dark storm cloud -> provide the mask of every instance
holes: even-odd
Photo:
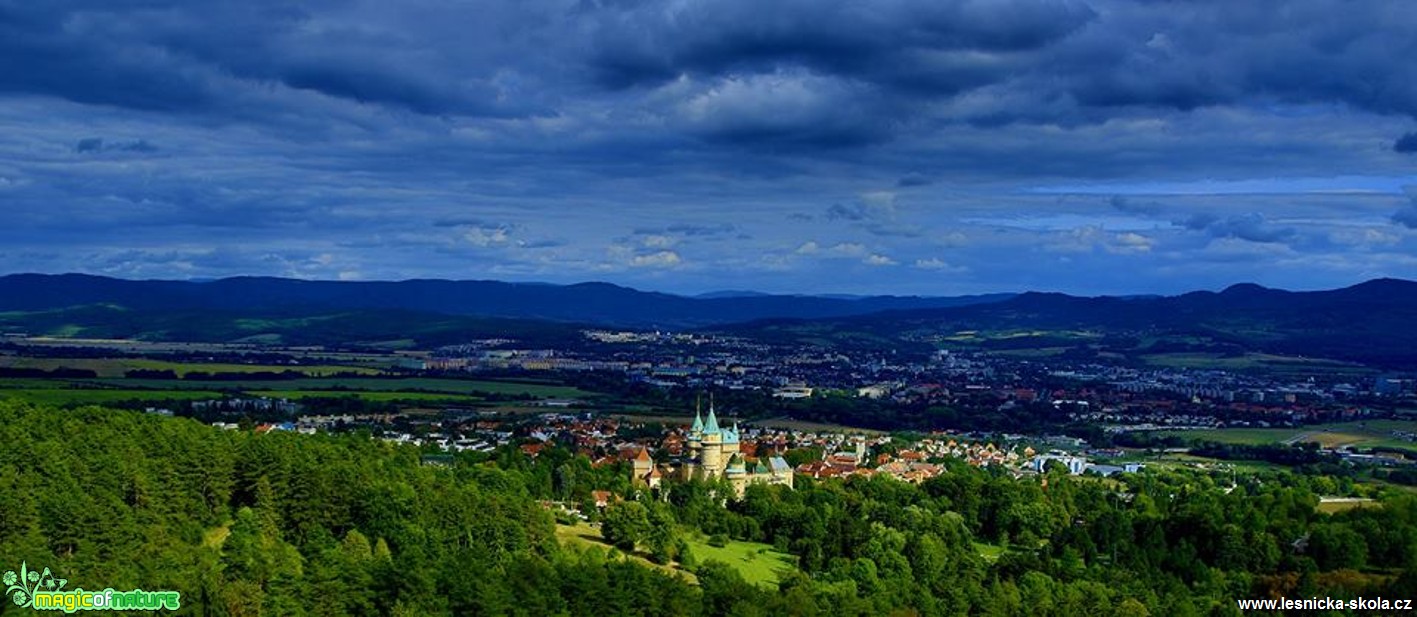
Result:
[[[858,203],[846,204],[836,203],[829,206],[826,210],[826,219],[831,220],[860,221],[864,220],[870,216],[869,208],[864,204]]]
[[[92,137],[80,139],[74,147],[76,153],[94,153],[108,151],[143,153],[150,153],[157,152],[158,148],[146,140],[141,139],[137,140],[107,143],[101,138]]]
[[[919,238],[924,234],[918,227],[901,223],[894,202],[894,194],[888,197],[882,195],[873,200],[860,199],[847,203],[834,203],[826,209],[824,217],[827,221],[841,222],[873,236],[901,238]]]
[[[269,98],[275,85],[359,103],[375,103],[423,114],[501,115],[516,112],[496,101],[498,93],[487,81],[488,74],[459,63],[460,48],[439,47],[439,27],[408,24],[410,30],[370,29],[325,18],[357,7],[354,3],[205,0],[191,3],[133,2],[12,3],[0,9],[0,91],[53,95],[78,102],[154,111],[252,113],[238,108],[246,98]]]
[[[469,217],[454,217],[450,218],[444,218],[436,219],[430,223],[432,226],[438,228],[453,228],[469,226],[483,226],[489,224],[484,219]]]
[[[675,235],[687,237],[708,237],[721,236],[734,233],[738,230],[737,225],[730,223],[704,224],[683,223],[678,223],[660,227],[639,227],[631,230],[631,234],[637,236],[652,236]]]
[[[687,236],[710,236],[733,233],[737,230],[737,226],[731,223],[723,223],[719,224],[677,224],[671,225],[666,228],[668,232],[681,234]]]
[[[857,108],[888,110],[903,122],[853,126],[836,139],[847,145],[864,145],[889,138],[916,118],[930,116],[931,102],[952,102],[941,119],[997,127],[1019,122],[1075,124],[1105,121],[1128,109],[1166,109],[1184,112],[1210,106],[1337,103],[1380,113],[1417,115],[1417,67],[1403,59],[1417,55],[1417,7],[1403,2],[1348,3],[1337,0],[1257,1],[1237,7],[1227,3],[1145,3],[1099,0],[1091,2],[1032,1],[940,3],[903,0],[872,4],[797,1],[764,4],[739,0],[670,5],[658,3],[604,6],[597,12],[591,65],[612,87],[653,86],[686,77],[698,81],[802,71],[841,88],[819,88],[823,96]],[[729,141],[773,140],[773,129],[749,125],[729,134]]]
[[[1392,223],[1411,229],[1417,230],[1417,187],[1409,186],[1403,188],[1410,202],[1401,208],[1391,216]]]
[[[896,182],[896,186],[900,188],[906,188],[927,186],[933,183],[933,179],[918,173],[909,173],[899,178]]]
[[[1157,215],[1162,211],[1162,207],[1158,203],[1140,201],[1121,195],[1114,195],[1107,200],[1110,206],[1119,211],[1128,214],[1147,216]]]
[[[1393,151],[1401,153],[1417,153],[1417,132],[1408,133],[1397,139],[1393,146]]]
[[[434,116],[494,117],[563,116],[588,95],[627,99],[669,119],[663,128],[730,148],[755,148],[768,144],[797,149],[870,147],[942,121],[998,127],[1020,122],[1071,125],[1104,121],[1133,108],[1189,111],[1207,106],[1337,103],[1380,113],[1417,114],[1417,52],[1417,6],[1400,1],[1349,3],[1338,0],[1160,3],[1113,0],[889,1],[882,2],[709,0],[689,3],[583,2],[571,9],[551,2],[458,5],[414,2],[396,11],[378,3],[205,0],[181,3],[92,1],[9,4],[0,11],[0,92],[44,94],[80,102],[156,111],[207,112],[234,119],[260,113],[285,118],[320,113],[300,93]],[[576,75],[595,74],[611,92],[587,90]],[[641,99],[646,93],[686,79],[685,87]],[[1405,152],[1414,140],[1401,138],[1394,149]]]
[[[952,53],[974,51],[1004,53],[1034,50],[1067,36],[1096,16],[1094,12],[1082,2],[1013,0],[1000,2],[973,1],[948,3],[909,0],[869,4],[804,0],[766,3],[738,0],[682,4],[640,3],[625,11],[600,12],[592,61],[605,83],[619,87],[665,81],[683,73],[711,75],[727,72],[769,72],[783,65],[805,66],[819,72],[856,77],[865,81],[948,92],[992,81],[994,73]]]
[[[784,0],[448,2],[444,0],[89,0],[0,2],[0,242],[16,269],[106,268],[148,276],[253,273],[354,277],[503,276],[571,282],[590,278],[717,289],[728,272],[738,285],[804,291],[852,285],[938,294],[940,283],[906,277],[909,271],[969,278],[950,290],[1115,284],[1128,294],[1152,269],[1214,258],[1230,265],[1157,283],[1183,289],[1197,281],[1238,280],[1276,264],[1307,285],[1318,270],[1343,283],[1356,273],[1417,276],[1417,212],[1392,187],[1411,183],[1417,78],[1417,5],[1405,0],[1290,0],[1151,2],[1120,0]],[[853,277],[798,250],[865,259]],[[1290,198],[1310,190],[1344,193],[1346,203],[1320,207]],[[1254,194],[1212,195],[1213,184],[1240,183]]]
[[[1221,238],[1233,238],[1258,243],[1281,243],[1294,239],[1297,235],[1297,230],[1291,227],[1282,227],[1271,224],[1264,216],[1256,213],[1223,217],[1212,214],[1196,214],[1176,224],[1191,230],[1204,231],[1214,237]]]
[[[1411,229],[1417,229],[1417,204],[1401,209],[1392,216],[1393,222]]]

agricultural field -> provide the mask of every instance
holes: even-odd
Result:
[[[982,344],[995,341],[1003,341],[1027,339],[1083,341],[1101,338],[1101,334],[1093,331],[1079,330],[1046,330],[1024,329],[1006,329],[989,331],[971,330],[959,331],[949,335],[940,336],[939,341],[960,344]]]
[[[1229,471],[1246,474],[1268,472],[1281,472],[1288,471],[1289,467],[1263,461],[1239,460],[1226,460],[1200,456],[1184,453],[1166,453],[1153,455],[1123,457],[1115,462],[1139,462],[1148,466],[1170,468],[1196,468]]]
[[[1337,423],[1293,428],[1233,428],[1192,431],[1169,431],[1161,434],[1240,445],[1287,444],[1314,442],[1326,448],[1346,447],[1361,448],[1386,447],[1417,451],[1417,442],[1407,441],[1396,436],[1394,432],[1417,433],[1417,420],[1369,420],[1356,422]]]
[[[299,367],[303,370],[323,368],[363,373],[364,377],[318,377],[272,380],[133,379],[122,377],[81,379],[0,378],[0,398],[59,405],[99,404],[138,401],[151,402],[218,399],[229,396],[280,398],[290,399],[355,397],[370,402],[398,402],[463,405],[482,402],[489,397],[524,397],[532,399],[563,399],[584,400],[602,397],[595,393],[549,382],[380,377],[374,369],[330,365],[325,367]],[[289,368],[230,364],[184,364],[124,359],[119,361],[101,359],[78,365],[63,359],[63,366],[94,369],[111,375],[135,368],[217,372],[247,372],[256,370]]]
[[[479,394],[522,395],[538,398],[589,398],[596,394],[571,387],[546,383],[428,378],[372,378],[323,378],[283,380],[225,381],[162,380],[121,379],[100,381],[114,385],[128,384],[143,387],[177,389],[209,389],[255,391],[328,391],[336,395],[342,392],[422,392],[467,395]]]
[[[355,373],[363,375],[375,375],[383,372],[378,369],[365,366],[336,365],[210,363],[176,362],[137,358],[39,358],[0,356],[0,367],[51,370],[62,368],[92,370],[101,378],[122,378],[128,370],[174,371],[179,377],[194,372],[219,373],[246,373],[296,371],[315,377],[346,373]]]
[[[371,402],[429,402],[459,404],[478,402],[484,399],[472,395],[428,392],[325,390],[258,390],[245,392],[246,396],[277,399],[296,400],[311,398],[327,398],[354,397]]]
[[[833,432],[850,433],[877,436],[885,434],[883,431],[853,427],[837,424],[828,424],[796,420],[786,416],[752,421],[753,425],[766,428],[810,432]]]
[[[1309,374],[1320,370],[1326,374],[1339,373],[1343,374],[1362,375],[1376,373],[1373,369],[1357,364],[1325,359],[1255,353],[1237,355],[1187,352],[1150,354],[1140,356],[1141,360],[1148,365],[1167,368],[1208,370],[1257,371],[1274,374],[1286,374],[1290,373]]]

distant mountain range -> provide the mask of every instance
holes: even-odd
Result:
[[[1127,354],[1194,352],[1217,354],[1260,352],[1343,360],[1383,366],[1417,368],[1417,282],[1394,279],[1378,279],[1345,288],[1325,291],[1291,292],[1242,283],[1219,292],[1199,291],[1176,296],[1078,297],[1055,293],[1026,293],[994,303],[936,309],[889,311],[867,315],[805,321],[769,320],[731,326],[731,331],[767,338],[805,340],[948,341],[969,343],[982,348],[1007,349],[1074,347]]]
[[[951,297],[874,296],[857,298],[773,295],[739,291],[723,292],[692,297],[641,291],[604,283],[561,285],[474,281],[414,280],[395,282],[341,282],[245,277],[203,282],[179,281],[135,281],[76,274],[60,275],[23,274],[0,277],[0,311],[47,311],[105,304],[133,311],[180,311],[203,310],[284,314],[360,310],[398,310],[447,315],[531,319],[619,326],[680,329],[769,318],[821,318],[859,315],[888,310],[929,309],[1001,301],[1013,294]]]
[[[1417,282],[1383,278],[1331,291],[1291,292],[1242,283],[1220,292],[1194,292],[1176,296],[1077,297],[1052,292],[948,297],[869,296],[865,297],[787,296],[732,290],[693,297],[641,291],[604,283],[561,285],[474,281],[330,282],[248,277],[207,281],[133,281],[84,275],[12,275],[0,277],[0,330],[68,336],[316,344],[399,341],[415,345],[444,344],[501,333],[551,343],[583,326],[650,328],[730,332],[764,339],[822,345],[928,350],[942,344],[994,349],[1063,349],[1075,354],[1106,353],[1133,356],[1173,353],[1228,355],[1261,352],[1350,361],[1383,366],[1417,368]]]

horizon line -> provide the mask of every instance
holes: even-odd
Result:
[[[46,273],[40,272],[11,272],[0,274],[0,279],[16,277],[84,277],[136,283],[144,282],[205,284],[244,279],[258,279],[307,283],[336,284],[396,284],[426,282],[449,283],[488,283],[510,285],[558,287],[571,287],[589,285],[604,285],[641,293],[659,294],[695,300],[765,297],[792,297],[851,300],[878,298],[958,298],[992,296],[1019,296],[1027,294],[1058,294],[1081,298],[1177,297],[1193,293],[1220,293],[1238,287],[1257,287],[1265,290],[1298,293],[1336,291],[1382,281],[1417,283],[1417,280],[1386,276],[1364,279],[1344,286],[1295,289],[1267,286],[1251,281],[1234,282],[1217,289],[1198,288],[1176,293],[1154,293],[1142,292],[1099,294],[1082,294],[1058,290],[1036,289],[945,295],[899,294],[887,293],[857,294],[829,292],[814,293],[772,292],[750,289],[718,289],[694,293],[681,293],[636,287],[604,280],[589,280],[567,283],[494,279],[462,279],[431,277],[417,277],[401,279],[326,279],[271,275],[241,274],[217,277],[165,278],[132,278],[83,272]],[[706,297],[717,294],[743,294],[738,296]]]

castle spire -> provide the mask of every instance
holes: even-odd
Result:
[[[711,404],[705,425],[703,429],[705,433],[720,433],[720,428],[716,416],[711,397]]]
[[[691,431],[695,433],[700,433],[704,431],[704,422],[701,413],[701,395],[696,398],[696,413],[693,425],[692,426]]]

